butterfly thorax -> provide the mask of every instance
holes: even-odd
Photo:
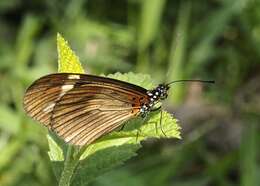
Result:
[[[169,86],[165,84],[159,84],[156,88],[147,91],[148,100],[150,100],[146,103],[142,104],[140,111],[142,117],[146,117],[148,113],[152,110],[155,104],[162,100],[166,99],[168,95]]]

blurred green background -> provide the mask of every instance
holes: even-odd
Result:
[[[195,1],[181,0],[172,1],[160,0],[79,0],[75,1],[61,0],[0,0],[0,182],[0,186],[25,185],[43,186],[57,184],[47,154],[48,147],[46,137],[46,130],[25,115],[22,105],[22,97],[27,86],[42,75],[57,72],[56,35],[58,31],[68,40],[83,64],[86,71],[92,74],[104,74],[130,71],[150,74],[156,83],[184,78],[195,79],[216,80],[215,85],[204,85],[193,83],[173,85],[169,99],[164,102],[164,108],[180,120],[183,140],[149,140],[143,143],[143,148],[139,151],[137,156],[118,168],[97,179],[92,185],[117,186],[127,185],[147,186],[169,186],[227,186],[232,185],[255,186],[260,184],[260,124],[260,0],[199,0]]]

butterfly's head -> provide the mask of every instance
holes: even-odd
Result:
[[[150,97],[150,101],[153,102],[160,100],[162,100],[166,99],[168,95],[168,91],[170,87],[168,85],[164,84],[159,84],[155,89],[148,91],[148,96]]]
[[[156,92],[154,93],[158,92],[159,94],[159,99],[162,100],[166,99],[168,96],[168,91],[170,87],[168,85],[164,84],[159,84],[157,88],[156,86]]]

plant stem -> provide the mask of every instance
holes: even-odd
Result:
[[[71,179],[73,175],[75,169],[78,163],[78,158],[74,158],[74,150],[73,146],[69,146],[67,151],[65,160],[64,165],[64,166],[59,182],[59,186],[69,186],[70,184]]]
[[[186,2],[182,2],[179,10],[178,21],[177,27],[173,33],[172,43],[171,45],[172,47],[170,52],[169,71],[168,69],[169,76],[167,80],[168,81],[172,81],[178,79],[182,79],[186,68],[184,63],[185,61],[188,33],[189,24],[192,5],[190,1],[184,1]],[[169,98],[176,104],[180,104],[183,98],[184,93],[184,89],[183,86],[179,86],[178,85],[174,86],[174,94],[169,94]]]

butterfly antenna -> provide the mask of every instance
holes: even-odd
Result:
[[[191,80],[187,79],[189,80],[179,80],[173,81],[169,83],[165,84],[168,86],[174,83],[181,82],[194,82],[209,83],[215,83],[215,81],[213,80]]]

